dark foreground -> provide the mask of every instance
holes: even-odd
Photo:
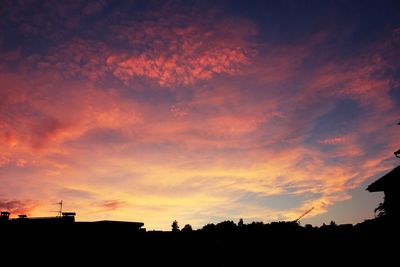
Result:
[[[109,266],[272,266],[278,264],[283,266],[290,265],[316,265],[323,266],[338,265],[375,263],[381,266],[398,266],[400,255],[399,224],[397,220],[376,219],[353,226],[349,225],[336,226],[332,225],[318,228],[300,226],[296,223],[281,222],[268,224],[256,223],[239,226],[229,222],[209,226],[197,231],[177,232],[161,232],[131,231],[125,227],[116,225],[87,224],[77,223],[28,225],[0,224],[2,263],[7,260],[19,266],[28,263],[33,266],[49,265],[53,263],[59,265],[96,266],[94,265]]]

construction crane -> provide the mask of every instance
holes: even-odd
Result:
[[[312,208],[308,210],[305,212],[295,220],[292,222],[296,222],[296,223],[305,216],[309,213],[315,208],[313,206]]]

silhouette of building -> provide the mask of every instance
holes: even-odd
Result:
[[[8,221],[9,219],[10,213],[8,212],[1,212],[0,215],[0,221]]]
[[[111,221],[106,220],[102,221],[84,222],[75,222],[76,212],[62,212],[61,216],[47,217],[29,217],[23,213],[16,218],[10,218],[10,212],[2,211],[0,214],[0,224],[4,225],[17,226],[30,225],[39,227],[44,226],[52,226],[56,227],[60,226],[73,226],[77,229],[85,230],[96,229],[108,230],[113,229],[114,233],[116,228],[118,232],[141,231],[147,231],[143,227],[145,223],[139,222]]]
[[[384,197],[383,207],[386,214],[399,215],[400,207],[400,166],[398,166],[379,179],[368,186],[366,190],[370,192],[384,192],[385,196]]]
[[[75,218],[76,214],[75,212],[64,212],[63,211],[62,216],[50,217],[28,217],[28,216],[24,214],[20,214],[17,218],[11,218],[10,220],[10,212],[2,211],[0,214],[0,220],[4,222],[5,220],[9,223],[18,222],[25,221],[23,222],[36,223],[48,223],[69,222],[75,222]]]

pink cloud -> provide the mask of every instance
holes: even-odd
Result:
[[[336,137],[332,138],[325,139],[318,141],[318,142],[322,144],[331,145],[343,143],[347,141],[348,140],[344,137]]]
[[[175,87],[180,85],[187,86],[201,80],[208,80],[219,74],[238,74],[242,66],[249,63],[250,59],[255,55],[255,50],[246,38],[256,33],[254,25],[244,20],[224,20],[213,18],[206,24],[198,19],[187,16],[182,17],[177,16],[168,20],[160,19],[157,24],[152,21],[130,21],[124,24],[110,26],[108,30],[113,37],[123,43],[125,48],[117,50],[109,46],[106,42],[85,40],[76,38],[64,43],[53,49],[45,56],[33,55],[29,59],[34,67],[44,70],[58,70],[65,78],[76,78],[83,77],[95,81],[102,80],[109,74],[126,83],[137,77],[144,77],[155,81],[161,86]],[[185,22],[189,26],[182,26],[181,22]]]
[[[7,165],[10,163],[10,159],[6,156],[2,155],[0,157],[0,167]]]
[[[173,115],[178,118],[179,118],[186,117],[184,116],[188,115],[188,113],[186,109],[184,108],[186,107],[180,107],[178,106],[175,105],[171,106],[170,110]]]
[[[209,24],[188,16],[177,16],[167,20],[161,18],[156,23],[152,21],[132,22],[112,27],[117,33],[118,38],[125,40],[132,46],[133,53],[125,59],[115,62],[116,56],[110,57],[108,61],[116,65],[113,75],[124,81],[128,81],[136,76],[143,76],[156,80],[162,86],[192,85],[198,80],[207,80],[218,74],[236,74],[242,65],[248,63],[250,58],[254,55],[255,51],[244,38],[255,33],[255,27],[247,21],[241,20],[237,21],[221,20],[212,17]],[[181,21],[186,21],[186,26],[181,26]],[[145,49],[144,44],[152,49]]]
[[[135,102],[122,100],[118,93],[111,90],[107,92],[93,89],[93,86],[86,83],[67,82],[57,75],[50,73],[42,74],[35,76],[31,76],[31,82],[36,84],[40,89],[35,90],[30,83],[13,75],[0,75],[0,80],[4,85],[6,90],[2,91],[5,95],[0,104],[0,123],[1,139],[11,148],[17,149],[27,145],[37,150],[47,149],[50,144],[60,143],[66,140],[77,138],[90,129],[101,127],[129,127],[133,124],[139,123],[142,119]],[[53,90],[56,83],[58,88],[76,88],[76,90]],[[48,83],[50,78],[52,82]]]

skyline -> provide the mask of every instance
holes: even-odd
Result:
[[[117,3],[105,1],[5,1],[0,4],[0,193],[0,211],[6,208],[15,214],[27,213],[33,216],[49,215],[53,203],[64,200],[66,210],[77,211],[77,220],[97,220],[106,219],[143,221],[147,229],[169,229],[173,220],[198,228],[208,223],[226,220],[262,221],[293,220],[311,207],[315,209],[301,222],[319,225],[333,221],[340,223],[357,223],[374,216],[374,210],[383,199],[383,194],[365,191],[367,185],[399,164],[393,153],[399,148],[400,70],[400,5],[395,1],[245,1],[121,1]]]

